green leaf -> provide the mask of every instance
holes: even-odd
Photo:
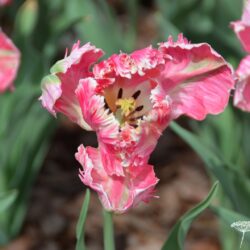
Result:
[[[171,231],[169,236],[162,249],[163,250],[183,250],[185,237],[191,224],[195,218],[201,214],[210,204],[217,191],[218,187],[218,182],[216,182],[213,186],[206,199],[204,200],[195,207],[182,216],[174,227]]]
[[[85,224],[86,219],[89,205],[90,199],[90,192],[87,188],[84,201],[82,207],[80,215],[77,223],[76,230],[76,237],[77,239],[76,250],[86,250],[85,242],[84,242]]]
[[[2,192],[0,194],[0,213],[5,211],[6,210],[12,205],[16,198],[18,193],[17,190],[10,190],[12,191]]]
[[[222,159],[220,159],[216,152],[207,145],[197,136],[191,132],[183,128],[173,121],[170,125],[171,129],[177,134],[193,148],[204,161],[210,169],[210,170],[214,171],[216,166],[224,165],[224,163]]]

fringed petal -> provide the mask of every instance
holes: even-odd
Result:
[[[157,79],[163,90],[171,103],[171,111],[172,109],[171,119],[174,119],[184,114],[198,120],[201,120],[205,118],[207,114],[218,114],[223,111],[228,103],[230,91],[234,86],[234,81],[232,68],[227,64],[225,60],[208,45],[204,43],[200,44],[191,44],[186,41],[181,35],[175,44],[170,37],[170,41],[160,45],[160,50],[165,54],[172,59],[166,61],[165,68],[162,72],[160,77]]]
[[[43,92],[40,98],[42,104],[48,111],[54,115],[58,112],[62,113],[74,122],[78,123],[81,127],[87,130],[91,130],[90,126],[85,122],[82,116],[80,107],[77,99],[75,95],[75,91],[79,83],[80,79],[91,76],[90,67],[93,63],[97,61],[100,56],[104,53],[99,49],[93,46],[88,43],[81,47],[79,42],[75,44],[74,43],[71,53],[62,60],[58,61],[51,69],[51,74],[43,79],[42,84],[42,88]]]
[[[85,149],[83,145],[81,145],[76,154],[76,158],[83,167],[79,174],[80,178],[84,184],[90,187],[96,191],[105,209],[117,213],[124,213],[130,208],[136,205],[142,201],[146,202],[154,196],[154,188],[158,181],[151,165],[146,165],[138,167],[130,166],[125,170],[125,176],[108,175],[104,166],[105,162],[102,161],[101,152],[97,149],[89,147]]]

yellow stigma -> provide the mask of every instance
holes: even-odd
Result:
[[[136,106],[135,99],[131,97],[132,98],[128,98],[118,99],[116,102],[116,106],[121,110],[121,114],[126,117],[127,116],[132,112],[134,111]]]

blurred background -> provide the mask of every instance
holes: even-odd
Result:
[[[91,132],[86,132],[62,117],[55,119],[42,109],[38,98],[41,94],[40,83],[43,76],[47,75],[52,64],[63,57],[66,49],[79,39],[83,44],[89,41],[106,52],[105,57],[121,51],[130,53],[135,49],[140,48],[166,40],[170,34],[175,38],[181,32],[194,43],[207,42],[236,67],[244,54],[239,42],[233,32],[229,27],[229,23],[240,18],[242,11],[242,1],[228,0],[75,0],[68,1],[57,0],[13,0],[8,5],[0,7],[0,26],[12,39],[21,52],[21,66],[15,83],[16,89],[0,96],[0,193],[6,193],[11,205],[0,213],[0,249],[11,250],[72,250],[75,246],[75,227],[84,197],[85,188],[78,177],[79,166],[74,157],[79,144],[97,146],[95,134]],[[150,161],[155,167],[159,182],[157,192],[160,198],[134,208],[127,215],[115,216],[116,244],[118,250],[153,250],[160,249],[171,228],[182,214],[203,199],[209,191],[213,179],[220,179],[213,170],[187,144],[169,128],[164,133]],[[202,145],[207,145],[229,161],[242,166],[241,174],[249,173],[249,155],[249,141],[243,150],[239,149],[243,124],[249,124],[249,118],[245,115],[229,106],[228,110],[216,122],[214,118],[210,118],[201,125],[183,118],[179,121],[181,125],[198,133]],[[200,218],[194,222],[186,240],[185,250],[202,250],[237,249],[239,237],[236,232],[228,232],[227,238],[232,236],[236,243],[223,244],[223,230],[218,218],[210,210],[206,210]],[[95,193],[92,193],[86,228],[86,242],[90,250],[102,250],[102,217],[101,206]],[[247,203],[244,210],[234,205],[239,202],[227,195],[226,186],[237,185],[232,179],[232,184],[225,183],[217,202],[247,216]],[[241,199],[247,201],[250,190],[248,185]]]

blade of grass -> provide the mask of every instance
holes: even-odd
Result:
[[[10,207],[13,203],[16,198],[18,193],[17,190],[10,190],[12,191],[3,192],[5,193],[0,193],[0,213],[4,211]]]
[[[76,230],[76,235],[77,241],[76,246],[76,250],[85,250],[87,249],[85,245],[84,237],[85,227],[85,223],[87,215],[90,199],[90,192],[87,188],[84,201],[82,207],[80,215],[77,223]]]

